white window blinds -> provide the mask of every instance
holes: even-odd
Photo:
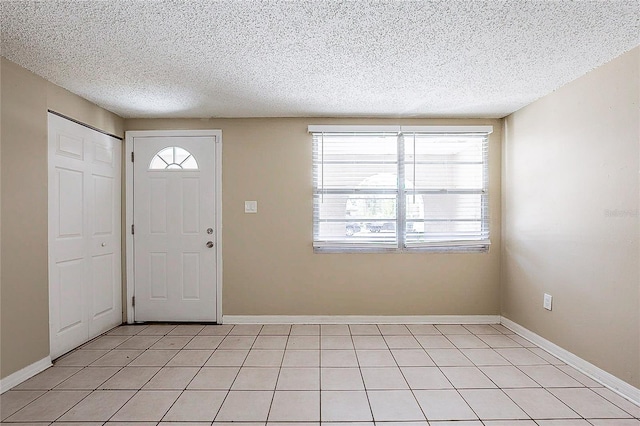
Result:
[[[314,247],[320,249],[417,249],[424,248],[463,249],[487,249],[489,242],[487,137],[493,128],[489,126],[461,127],[402,127],[308,126],[313,136],[313,176],[314,194],[313,229]]]

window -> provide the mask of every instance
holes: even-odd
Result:
[[[165,148],[160,151],[153,157],[149,167],[150,170],[197,170],[198,166],[197,162],[190,152],[182,148],[174,146]]]
[[[313,136],[313,175],[314,193],[313,228],[314,248],[321,250],[395,250],[402,249],[473,250],[486,251],[489,245],[488,184],[488,136],[493,128],[489,126],[366,126],[308,126]]]

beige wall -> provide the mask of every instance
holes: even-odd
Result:
[[[1,158],[1,238],[0,317],[0,377],[4,378],[10,374],[49,355],[48,305],[47,218],[47,110],[51,109],[116,135],[123,136],[123,123],[122,119],[2,58],[1,63],[1,114],[0,118]]]
[[[125,120],[126,130],[191,129],[223,129],[223,314],[228,315],[432,315],[499,314],[500,212],[500,160],[501,122],[497,120],[448,120],[281,119],[227,119]],[[391,254],[314,254],[312,247],[312,153],[311,138],[307,131],[308,124],[329,124],[333,123],[366,124],[402,123],[425,124],[492,124],[495,130],[490,139],[490,172],[492,249],[488,254],[395,253]],[[244,214],[244,200],[258,200],[258,214]]]
[[[503,204],[502,310],[503,315],[635,386],[640,387],[640,318],[639,181],[639,96],[639,47],[507,117],[503,161]],[[545,311],[542,307],[543,292],[553,295],[553,312]]]

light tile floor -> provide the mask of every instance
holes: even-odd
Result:
[[[225,426],[288,426],[296,424],[331,426],[369,426],[375,423],[387,426],[447,426],[528,426],[623,426],[640,425],[640,408],[499,325],[155,325],[120,326],[55,361],[54,366],[0,396],[1,423],[91,425],[105,424],[146,426],[162,423]]]

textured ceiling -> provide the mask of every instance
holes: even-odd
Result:
[[[636,1],[320,1],[56,1],[0,2],[2,56],[85,98],[124,117],[257,117],[330,116],[503,117],[640,44],[640,3]]]

